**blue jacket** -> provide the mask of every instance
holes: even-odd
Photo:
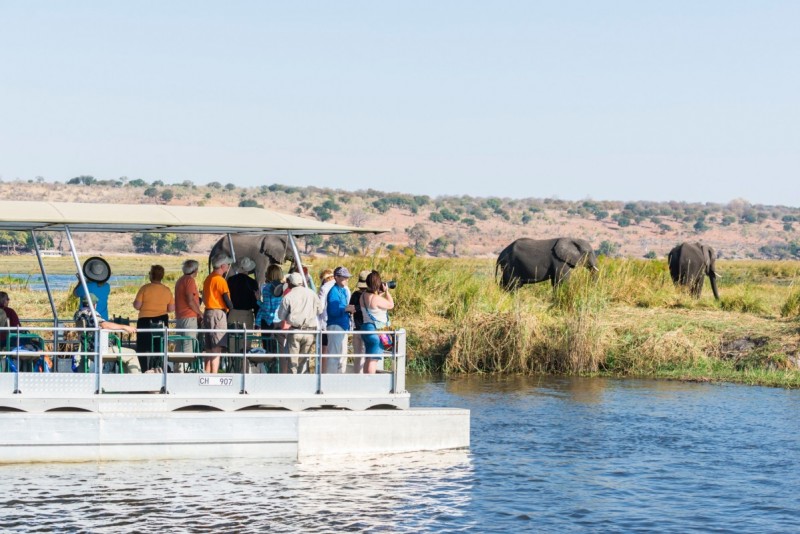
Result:
[[[335,283],[328,293],[327,298],[327,326],[335,325],[339,326],[345,330],[350,330],[350,315],[345,311],[345,307],[349,304],[350,296],[350,290],[346,287],[342,287]]]

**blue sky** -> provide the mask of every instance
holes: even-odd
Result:
[[[724,202],[741,197],[754,203],[800,205],[800,2],[758,1],[523,1],[205,2],[195,1],[61,2],[0,0],[0,176],[5,181],[43,176],[50,182],[87,174],[103,180],[122,176],[169,182],[310,185],[354,190],[368,188],[417,194],[612,200],[663,200]]]

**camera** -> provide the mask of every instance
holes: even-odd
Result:
[[[386,282],[386,285],[388,289],[395,289],[397,285],[396,281],[392,280],[390,280]]]

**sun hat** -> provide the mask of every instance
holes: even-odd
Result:
[[[343,266],[340,266],[335,269],[333,275],[336,277],[340,277],[349,278],[352,276],[347,268]]]
[[[84,262],[83,267],[83,271],[85,278],[95,282],[101,283],[105,282],[110,278],[111,272],[110,267],[107,261],[100,257],[91,257]]]
[[[290,285],[295,287],[303,285],[303,277],[300,273],[294,272],[288,275],[287,280]]]
[[[237,270],[242,273],[250,273],[255,269],[256,265],[254,261],[248,257],[244,256],[237,261]]]
[[[359,277],[358,282],[356,287],[359,289],[367,289],[366,279],[372,271],[368,270],[363,270],[359,273]]]

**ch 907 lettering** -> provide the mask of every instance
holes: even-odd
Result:
[[[225,376],[200,376],[199,379],[199,386],[229,386],[233,385],[233,377]]]

